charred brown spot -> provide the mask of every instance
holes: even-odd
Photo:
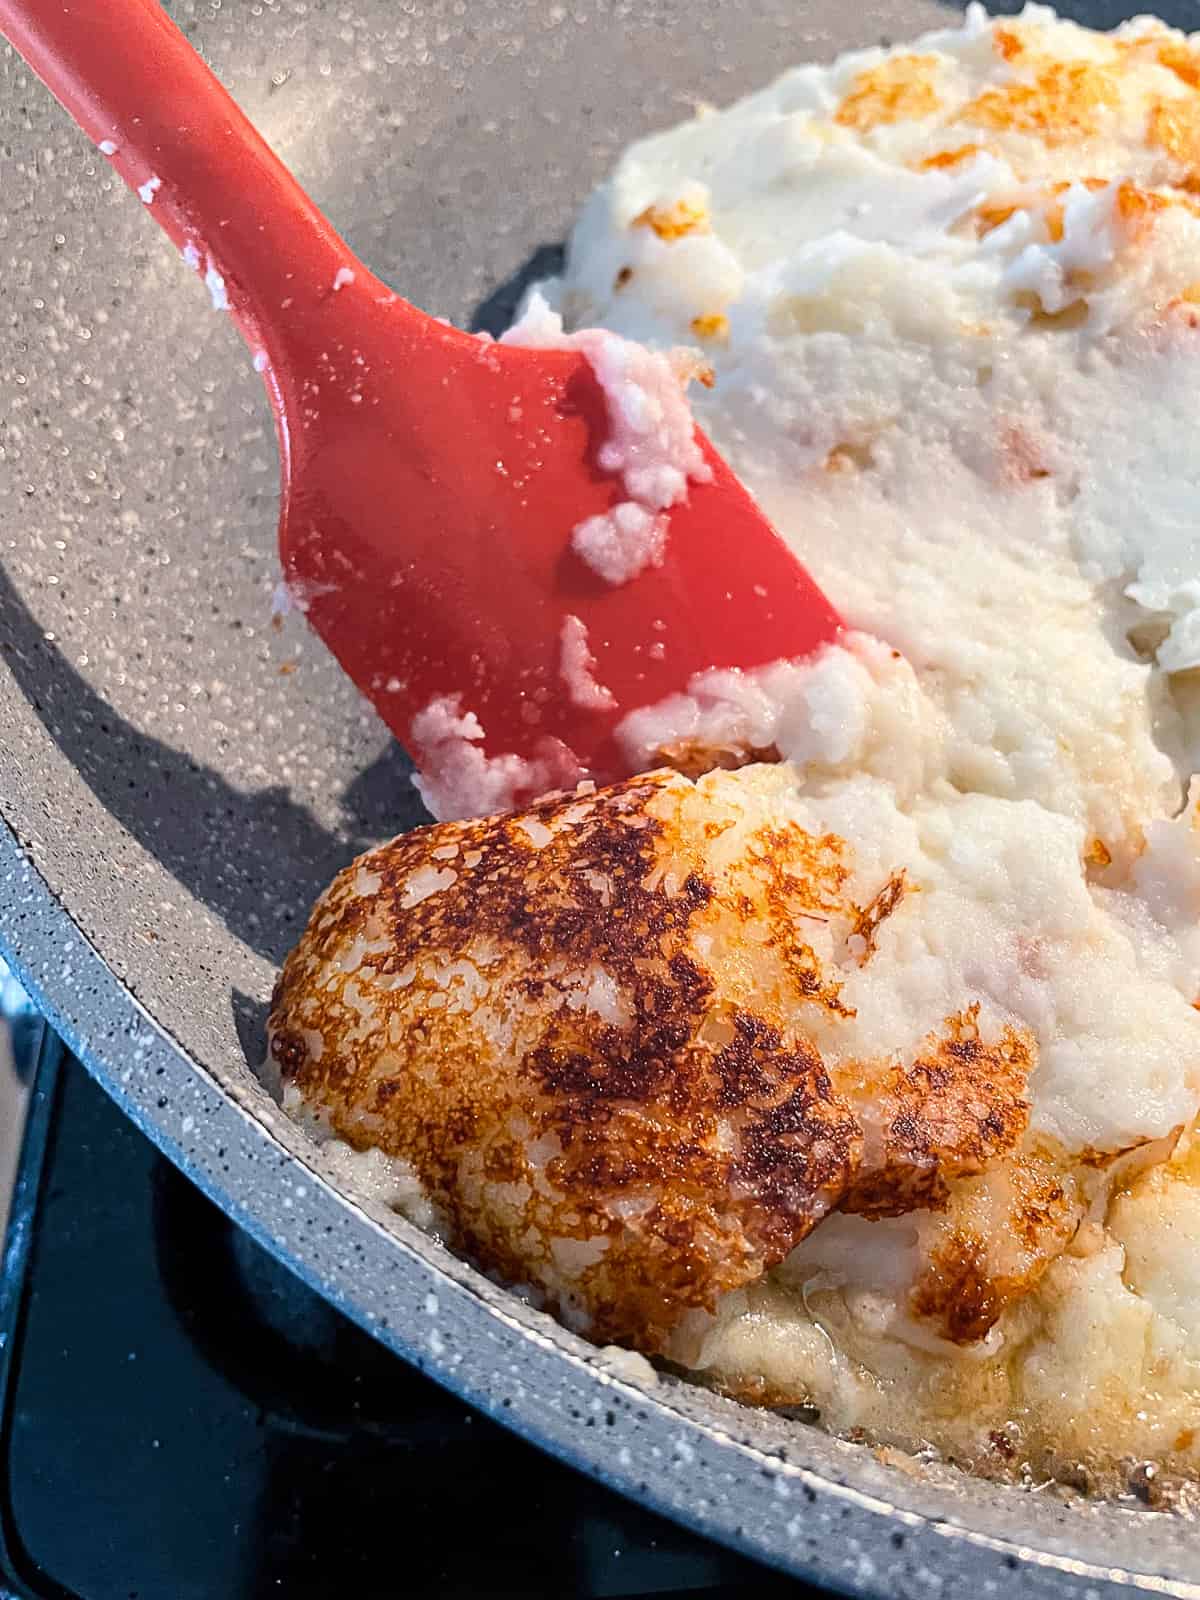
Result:
[[[829,922],[835,949],[857,928],[866,940],[898,903],[906,879],[894,872],[865,912],[853,901],[849,848],[835,835],[747,822],[736,848],[710,847],[736,825],[675,774],[657,773],[587,795],[551,797],[520,815],[441,825],[406,835],[354,862],[321,899],[278,984],[270,1023],[275,1060],[342,1138],[409,1160],[446,1216],[456,1245],[502,1279],[538,1284],[551,1308],[585,1323],[592,1335],[662,1352],[687,1312],[712,1312],[723,1294],[761,1278],[839,1202],[873,1217],[943,1203],[949,1183],[997,1162],[1023,1132],[1032,1043],[1010,1030],[991,1046],[980,1038],[976,1010],[954,1014],[908,1064],[864,1063],[864,1097],[830,1074],[804,1023],[815,1005],[832,1028],[851,1013],[840,997],[840,966],[816,952],[799,930]]]
[[[867,907],[858,912],[853,925],[853,935],[863,941],[863,949],[860,958],[860,965],[865,965],[877,947],[878,929],[895,910],[902,900],[907,888],[907,874],[902,870],[892,874]]]
[[[996,1044],[987,1045],[979,1034],[977,1004],[945,1019],[942,1033],[931,1036],[912,1063],[881,1071],[869,1065],[860,1070],[858,1091],[844,1078],[843,1090],[877,1136],[869,1140],[866,1157],[841,1205],[843,1210],[875,1218],[902,1214],[918,1207],[943,1207],[951,1180],[985,1171],[1018,1145],[1029,1119],[1028,1080],[1037,1056],[1033,1037],[1006,1026]]]
[[[753,747],[734,745],[719,745],[693,740],[681,740],[660,747],[653,753],[652,764],[669,767],[685,776],[696,780],[711,771],[720,770],[731,771],[755,763],[778,763],[782,758],[777,746]]]
[[[1017,1151],[988,1173],[956,1184],[944,1217],[938,1219],[927,1268],[909,1296],[912,1315],[930,1322],[938,1333],[956,1343],[968,1343],[983,1337],[1007,1308],[1033,1290],[1049,1267],[1076,1235],[1088,1205],[1088,1176],[1056,1145],[1028,1136]]]
[[[307,1056],[307,1051],[302,1038],[293,1032],[281,1029],[273,1032],[270,1045],[271,1055],[279,1067],[284,1078],[293,1079],[299,1074]]]
[[[776,1029],[745,1013],[734,1017],[735,1037],[716,1058],[723,1110],[732,1111],[740,1150],[731,1170],[735,1187],[754,1197],[758,1230],[771,1241],[779,1259],[809,1230],[806,1224],[797,1237],[796,1222],[828,1209],[842,1191],[861,1152],[861,1133],[856,1120],[835,1094],[817,1051],[806,1045],[789,1049]]]
[[[271,1028],[307,1101],[323,1107],[341,1136],[405,1157],[451,1218],[461,1247],[504,1278],[539,1282],[555,1305],[562,1281],[575,1285],[558,1310],[585,1305],[595,1335],[660,1350],[687,1309],[712,1310],[721,1294],[758,1276],[787,1253],[840,1197],[861,1147],[856,1120],[834,1091],[817,1052],[772,1015],[721,996],[693,937],[705,920],[754,916],[737,885],[717,887],[704,868],[705,830],[677,816],[689,788],[676,776],[656,774],[586,796],[557,797],[518,816],[444,825],[403,836],[346,869],[321,902],[277,992]],[[797,872],[812,851],[801,831],[780,830],[770,848]],[[298,1026],[318,1028],[328,1045],[317,1062],[287,1044]],[[371,976],[343,968],[366,945]],[[803,984],[818,992],[823,980],[813,970]]]
[[[1011,1462],[1017,1454],[1016,1446],[1006,1433],[1000,1430],[991,1430],[988,1435],[989,1443],[994,1452],[1005,1462]]]
[[[934,1254],[927,1272],[912,1294],[910,1304],[914,1315],[936,1323],[944,1337],[957,1344],[973,1343],[986,1336],[998,1317],[1004,1305],[988,1272],[986,1245],[974,1235],[956,1233]]]
[[[561,1114],[569,1127],[594,1118],[601,1103],[615,1101],[652,1106],[678,1083],[681,1051],[688,1045],[712,992],[712,979],[688,958],[676,953],[668,962],[669,981],[662,981],[645,974],[634,996],[634,1022],[631,1028],[601,1028],[585,1054],[559,1043],[555,1027],[529,1057],[529,1065],[544,1093],[564,1101]]]
[[[775,951],[789,974],[797,999],[816,1005],[835,1016],[850,1018],[855,1012],[840,1000],[841,982],[826,972],[811,945],[799,935],[797,919],[853,919],[858,910],[845,891],[851,873],[846,861],[846,843],[835,834],[814,835],[793,824],[788,827],[763,827],[756,831],[749,851],[767,907],[768,945]]]

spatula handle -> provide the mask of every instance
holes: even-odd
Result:
[[[338,270],[353,260],[347,248],[156,0],[0,0],[0,30],[114,166],[197,270],[207,277],[217,307],[229,306],[251,345],[273,355],[290,299],[330,293]]]

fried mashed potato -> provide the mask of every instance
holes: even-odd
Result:
[[[971,6],[961,27],[790,72],[759,94],[633,146],[581,215],[562,276],[528,312],[538,324],[601,325],[660,349],[698,343],[712,379],[695,412],[854,630],[814,661],[698,676],[671,702],[631,710],[620,731],[637,779],[556,796],[516,814],[441,824],[373,849],[334,881],[282,972],[269,1027],[287,1109],[393,1182],[395,1205],[582,1333],[644,1352],[746,1401],[792,1407],[853,1439],[941,1454],[978,1472],[1156,1499],[1200,1478],[1200,698],[1200,43],[1145,17],[1101,36],[1035,8],[994,22]]]
[[[1184,1216],[1192,1169],[1178,1140],[1197,1102],[1200,1015],[1144,958],[1142,929],[1098,905],[1079,877],[1083,834],[1037,808],[964,795],[955,803],[898,810],[889,785],[861,775],[799,789],[789,768],[757,766],[692,780],[662,771],[596,792],[553,797],[522,813],[419,829],[357,859],[327,890],[281,976],[271,1016],[271,1049],[290,1102],[325,1133],[415,1171],[448,1239],[584,1333],[669,1359],[752,1401],[813,1404],[845,1426],[911,1445],[933,1438],[979,1466],[1024,1462],[1111,1478],[1127,1452],[1191,1458],[1185,1419],[1200,1397],[1179,1314],[1187,1281],[1170,1263],[1173,1234],[1146,1226],[1151,1193]],[[1047,1399],[1091,1341],[1104,1355],[1105,1410]],[[1159,849],[1196,854],[1196,829],[1182,822]],[[1136,1284],[1120,1277],[1127,1236],[1139,1251]],[[1171,1358],[1151,1356],[1148,1328]]]

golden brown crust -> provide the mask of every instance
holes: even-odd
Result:
[[[859,912],[854,921],[853,935],[862,945],[859,963],[864,966],[877,949],[877,937],[879,928],[896,909],[908,888],[907,875],[903,868],[891,875],[869,904]]]
[[[652,754],[651,764],[670,768],[686,777],[695,779],[715,770],[732,771],[755,763],[775,763],[782,759],[781,754],[776,746],[748,747],[731,743],[719,745],[692,739],[686,739],[658,747]]]
[[[593,794],[552,798],[519,815],[442,825],[406,835],[352,863],[320,901],[275,990],[270,1047],[284,1079],[342,1138],[410,1161],[465,1251],[508,1282],[529,1284],[552,1310],[597,1337],[660,1352],[689,1313],[711,1314],[723,1294],[759,1279],[839,1203],[876,1217],[941,1202],[948,1180],[999,1160],[1021,1136],[1032,1047],[1012,1034],[986,1046],[972,1010],[951,1017],[910,1064],[865,1063],[851,1089],[832,1083],[805,1018],[841,1027],[853,1014],[840,995],[856,944],[869,954],[908,886],[903,871],[892,872],[864,909],[851,898],[852,862],[844,840],[775,821],[769,808],[710,803],[715,777],[696,787],[673,773],[656,773]],[[832,948],[846,950],[844,969],[807,942],[816,924],[831,924]]]
[[[935,1224],[928,1265],[910,1293],[909,1310],[954,1344],[970,1344],[985,1337],[1006,1307],[1030,1292],[1076,1232],[1087,1208],[1086,1175],[1074,1169],[1063,1153],[1044,1142],[1028,1141],[1021,1151],[990,1173],[957,1187],[951,1204]]]
[[[931,1036],[913,1063],[880,1071],[877,1066],[863,1071],[856,1093],[839,1080],[866,1124],[880,1129],[876,1138],[868,1138],[866,1157],[841,1205],[842,1210],[876,1218],[899,1215],[914,1209],[945,1206],[951,1180],[980,1173],[1017,1145],[1028,1124],[1030,1104],[1025,1091],[1036,1054],[1032,1037],[1007,1026],[996,1044],[988,1045],[980,1038],[977,1004],[945,1020],[945,1034]]]
[[[666,879],[661,863],[687,859],[688,841],[646,808],[675,781],[660,774],[580,800],[557,800],[518,817],[445,825],[405,836],[346,869],[324,898],[276,987],[271,1049],[284,1075],[342,1136],[409,1159],[454,1221],[463,1247],[510,1281],[534,1282],[557,1310],[602,1338],[658,1349],[686,1310],[712,1310],[718,1297],[779,1261],[839,1198],[861,1143],[856,1121],[834,1093],[817,1052],[766,1017],[722,998],[688,940],[714,898],[713,885],[698,869]],[[456,879],[414,904],[423,873]],[[371,946],[355,973],[343,970],[355,942]],[[610,997],[586,1004],[588,973]],[[361,1027],[361,1009],[369,997],[370,1026]]]

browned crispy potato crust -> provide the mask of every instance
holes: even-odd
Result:
[[[985,1171],[998,1151],[1014,1147],[1027,1127],[1029,1106],[1023,1095],[1033,1063],[1033,1041],[1009,1026],[995,1045],[986,1045],[979,1035],[977,1004],[945,1020],[945,1035],[931,1037],[913,1063],[866,1067],[856,1081],[848,1071],[841,1074],[841,1087],[868,1127],[880,1130],[868,1143],[867,1155],[840,1207],[869,1217],[897,1216],[921,1207],[945,1207],[950,1180]]]
[[[270,1027],[272,1054],[287,1082],[341,1138],[409,1160],[446,1216],[458,1246],[503,1280],[532,1287],[548,1307],[594,1337],[660,1353],[689,1313],[711,1313],[722,1294],[760,1278],[840,1202],[880,1216],[940,1197],[948,1178],[982,1170],[1020,1139],[1029,1112],[1023,1093],[1032,1049],[1015,1038],[988,1048],[965,1012],[909,1066],[879,1068],[884,1116],[863,1118],[853,1101],[869,1093],[872,1071],[856,1069],[850,1098],[838,1091],[803,1025],[806,1016],[848,1017],[838,972],[804,943],[805,918],[834,919],[849,936],[883,920],[848,897],[844,841],[771,821],[768,809],[713,803],[711,785],[659,772],[596,793],[548,800],[519,815],[440,825],[403,836],[352,863],[321,899],[276,988]]]

